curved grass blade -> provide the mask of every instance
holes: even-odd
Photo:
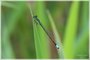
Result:
[[[2,31],[2,38],[3,50],[5,50],[1,52],[3,52],[2,57],[3,58],[15,58],[15,55],[13,51],[12,46],[10,42],[10,35],[12,31],[13,31],[15,27],[17,22],[18,22],[19,16],[20,18],[25,10],[25,4],[21,2],[21,3],[18,4],[17,10],[13,11],[13,12],[10,18],[8,19],[6,20],[8,20],[7,25],[3,26]]]
[[[56,43],[57,44],[59,49],[57,49],[58,51],[59,58],[63,59],[64,57],[63,53],[64,55],[63,47],[61,42],[61,38],[60,38],[56,28],[55,24],[49,11],[47,11],[47,14],[49,18],[50,23],[52,27],[55,39]],[[56,47],[57,47],[57,46],[56,45]]]
[[[65,31],[64,40],[64,52],[65,58],[68,58],[66,59],[70,58],[71,59],[72,58],[73,60],[74,56],[74,41],[76,36],[77,28],[78,18],[79,6],[79,2],[77,1],[73,1],[71,6],[70,11],[68,18],[66,27]]]
[[[90,48],[88,48],[89,42],[88,44],[89,40],[89,22],[88,24],[89,20],[89,12],[88,14],[89,10],[89,2],[87,1],[83,2],[82,2],[81,6],[82,4],[82,6],[81,10],[82,8],[81,13],[81,23],[80,27],[81,27],[79,36],[77,38],[76,46],[75,53],[76,51],[76,56],[80,57],[78,58],[88,58],[89,57],[88,53],[89,55],[88,51],[89,53],[88,49]],[[82,55],[80,56],[77,55]],[[76,58],[77,58],[78,57],[76,57]]]
[[[2,2],[2,4],[1,5],[5,7],[10,8],[16,9],[17,8],[14,4],[7,2]]]

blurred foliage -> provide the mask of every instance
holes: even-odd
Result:
[[[2,59],[6,59],[8,58],[13,59],[11,58],[20,59],[58,59],[63,58],[68,59],[88,59],[89,57],[89,22],[89,2],[87,1],[26,1],[28,2],[22,1],[2,1],[1,6],[1,23],[2,41],[1,39],[2,47],[1,45],[2,51]],[[59,49],[57,49],[46,34],[44,30],[43,30],[41,26],[34,21],[33,16],[34,16],[37,15],[40,20],[40,21],[46,29],[49,34],[52,38],[55,43],[59,45]]]

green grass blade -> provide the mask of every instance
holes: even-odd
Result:
[[[88,41],[89,33],[89,28],[88,30],[89,25],[88,20],[89,22],[89,15],[88,17],[89,13],[88,14],[89,10],[88,7],[89,9],[89,4],[87,0],[86,2],[82,2],[82,6],[81,10],[82,8],[81,14],[80,18],[81,16],[81,27],[79,37],[77,39],[76,48],[75,53],[76,51],[76,56],[77,56],[80,58],[85,58],[86,57],[87,59],[88,55],[89,50],[88,52],[88,46],[89,42],[88,44],[89,40]],[[80,56],[77,55],[82,55]],[[85,57],[85,55],[86,55],[86,56]],[[76,57],[76,58],[77,58],[78,57]]]
[[[36,58],[40,59],[45,58],[46,59],[46,58],[50,58],[50,49],[49,49],[48,37],[40,25],[35,23],[35,21],[33,20],[33,32],[34,32],[35,48],[36,49]],[[30,8],[30,12],[31,12],[32,16],[33,17],[33,13],[34,15],[36,14],[40,20],[42,24],[45,25],[43,24],[45,21],[43,21],[47,19],[44,17],[43,16],[46,16],[44,15],[44,9],[45,9],[43,2],[38,2],[36,6],[37,6],[36,10],[34,10],[34,12],[32,12],[32,10],[31,7],[29,7]],[[35,13],[36,12],[36,13]],[[33,18],[32,18],[33,19]],[[42,22],[43,22],[43,23]]]
[[[89,13],[89,2],[87,1],[84,2],[82,2],[82,6],[81,11],[82,9],[81,13],[81,17],[80,15],[81,19],[81,28],[83,31],[85,27],[89,28],[88,27],[89,22],[88,24],[89,19],[89,15],[88,17]]]
[[[57,49],[58,51],[59,58],[62,58],[63,60],[64,56],[63,53],[64,55],[63,47],[61,41],[61,39],[57,31],[55,24],[49,11],[47,11],[47,14],[49,18],[50,23],[52,27],[55,39],[57,45],[59,45],[59,49]]]
[[[3,30],[2,41],[3,39],[2,44],[3,45],[2,48],[3,46],[2,51],[3,49],[2,54],[2,58],[15,58],[14,55],[12,47],[10,41],[9,42],[10,39],[8,34],[9,34],[7,30],[3,29],[5,30]]]
[[[83,35],[79,36],[77,40],[79,41],[76,42],[75,51],[75,55],[76,53],[75,57],[78,58],[83,58],[81,59],[85,58],[89,58],[89,53],[87,52],[89,52],[88,48],[89,50],[88,45],[89,45],[88,41],[89,43],[88,37],[89,39],[89,34],[87,30],[86,28],[81,34]]]
[[[2,2],[2,4],[1,5],[5,7],[10,8],[16,9],[16,6],[14,4],[7,2]]]
[[[70,9],[70,14],[69,14],[66,27],[64,39],[64,52],[65,58],[74,58],[74,42],[77,30],[78,17],[79,7],[79,2],[77,1],[78,2],[74,1],[73,2]]]
[[[10,42],[10,37],[11,31],[12,33],[14,29],[16,25],[16,24],[18,21],[18,20],[22,15],[25,10],[25,6],[24,3],[19,3],[18,6],[17,10],[13,11],[13,12],[10,18],[6,20],[8,20],[7,25],[4,25],[3,29],[1,30],[3,30],[2,33],[2,43],[4,48],[2,49],[5,50],[1,52],[3,52],[2,57],[3,58],[15,58],[15,55],[13,51],[12,46]]]

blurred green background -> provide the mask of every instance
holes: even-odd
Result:
[[[1,4],[1,31],[2,36],[1,34],[2,39],[1,42],[2,54],[1,52],[2,59],[38,59],[88,59],[89,57],[89,21],[89,2],[87,1],[25,1],[2,1]],[[37,15],[41,22],[48,32],[51,37],[52,37],[53,41],[54,41],[59,45],[59,49],[56,48],[39,24],[38,23],[37,25],[33,19],[34,14],[35,15]]]

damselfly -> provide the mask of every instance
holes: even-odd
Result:
[[[33,16],[33,17],[37,24],[38,23],[39,24],[48,36],[54,44],[55,45],[58,50],[59,48],[59,47],[53,40],[44,27],[40,21],[37,17],[38,16]]]

